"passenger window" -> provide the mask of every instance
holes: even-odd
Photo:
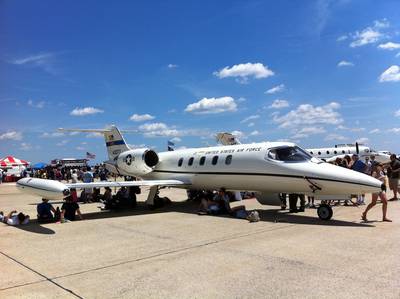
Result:
[[[200,158],[199,165],[204,165],[205,163],[206,158],[207,157],[203,156]]]
[[[225,160],[225,164],[228,165],[230,165],[232,161],[232,155],[228,155]]]
[[[183,158],[180,158],[178,162],[178,167],[181,167],[183,163]]]
[[[318,155],[321,155],[321,152],[318,152]]]
[[[214,156],[212,159],[212,165],[216,165],[218,161],[218,156]]]
[[[342,154],[345,154],[345,152],[346,151],[342,150]]]
[[[328,154],[331,152],[327,151],[325,152]]]
[[[188,166],[192,166],[193,164],[194,159],[192,156],[188,161]]]
[[[337,151],[335,149],[334,154],[337,154]]]
[[[314,152],[310,151],[310,154],[313,155],[313,153]]]

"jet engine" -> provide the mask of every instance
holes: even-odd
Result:
[[[123,152],[118,156],[117,161],[117,167],[122,170],[126,173],[128,173],[132,175],[139,176],[147,174],[153,171],[153,167],[157,165],[159,161],[159,158],[156,152],[150,149],[145,148],[143,149],[135,149]]]

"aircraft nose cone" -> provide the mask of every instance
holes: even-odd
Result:
[[[372,193],[381,191],[382,186],[382,182],[366,174],[354,171],[349,169],[326,163],[317,165],[321,167],[319,167],[315,174],[316,177],[321,177],[322,185],[322,192],[326,194],[351,194]]]

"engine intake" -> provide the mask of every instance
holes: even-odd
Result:
[[[127,151],[122,153],[118,156],[117,161],[118,168],[123,170],[125,172],[134,175],[140,176],[149,173],[153,171],[153,167],[157,165],[159,161],[159,158],[156,152],[153,150],[145,148],[146,149],[136,149]]]

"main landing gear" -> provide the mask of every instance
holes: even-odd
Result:
[[[162,207],[171,203],[171,200],[167,197],[160,197],[159,194],[159,190],[164,187],[159,188],[159,186],[152,186],[149,191],[149,193],[146,202],[147,206],[152,210]]]
[[[317,212],[317,213],[320,219],[323,220],[329,220],[331,219],[333,215],[333,211],[331,207],[329,205],[325,204],[322,204],[318,207]]]

